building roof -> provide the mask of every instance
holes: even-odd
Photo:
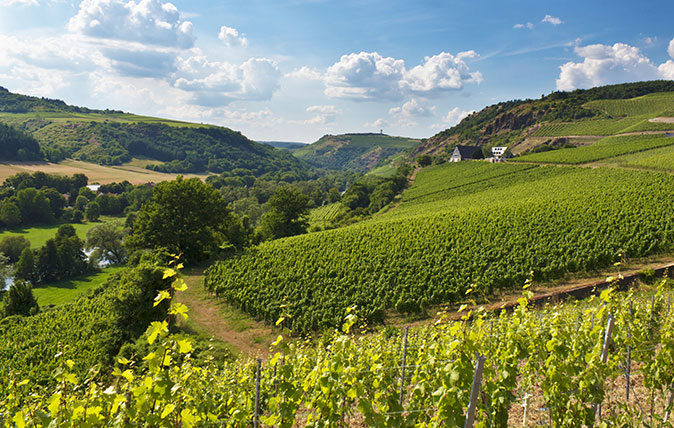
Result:
[[[462,158],[472,158],[479,153],[480,157],[482,155],[482,151],[481,147],[477,146],[469,146],[457,145],[455,149],[456,151],[457,149]]]

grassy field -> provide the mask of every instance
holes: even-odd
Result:
[[[155,123],[178,127],[206,127],[213,126],[207,124],[186,122],[147,116],[143,116],[126,113],[114,113],[110,114],[88,113],[50,112],[30,112],[28,113],[0,113],[0,121],[12,124],[15,123],[23,123],[27,120],[43,120],[61,123],[89,121],[101,122],[136,123]]]
[[[656,135],[618,136],[606,137],[593,145],[531,154],[512,159],[512,161],[570,164],[581,164],[615,157],[631,153],[635,153],[660,147],[674,145],[674,138]]]
[[[41,225],[29,227],[17,228],[9,230],[0,231],[0,240],[8,236],[22,236],[29,240],[31,244],[31,248],[36,249],[44,245],[48,239],[50,239],[54,237],[60,224],[53,225]],[[77,224],[72,224],[76,231],[79,237],[83,240],[86,238],[87,231],[93,227],[102,223],[117,220],[124,220],[123,216],[102,216],[99,222],[89,222]]]
[[[669,92],[667,93],[657,93],[635,98],[623,100],[599,100],[586,103],[585,107],[601,110],[611,116],[618,117],[646,115],[657,115],[674,109],[674,93]]]
[[[138,159],[128,164],[120,166],[104,166],[82,161],[68,160],[59,163],[37,162],[22,162],[0,163],[0,183],[10,176],[23,172],[33,173],[39,171],[51,174],[64,175],[71,175],[77,173],[85,174],[89,179],[89,183],[107,184],[113,182],[120,182],[126,180],[134,184],[141,184],[151,182],[159,182],[173,180],[180,174],[163,173],[149,170],[139,164],[144,161]],[[209,175],[205,174],[183,174],[186,178],[197,177],[204,179]]]
[[[43,286],[34,288],[33,292],[40,306],[52,305],[58,305],[72,301],[83,294],[103,284],[109,277],[125,268],[125,266],[114,266],[103,269],[99,272],[88,275]]]

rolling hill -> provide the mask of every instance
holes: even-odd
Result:
[[[105,165],[121,165],[131,162],[134,158],[143,157],[158,161],[148,163],[146,167],[156,171],[173,173],[230,172],[236,169],[245,169],[255,176],[290,173],[302,177],[306,172],[306,166],[287,152],[262,144],[251,141],[240,133],[224,127],[184,122],[136,115],[110,110],[95,110],[79,107],[70,106],[61,101],[20,95],[0,87],[0,121],[34,137],[39,143],[43,156],[50,161],[58,161],[68,158]]]
[[[674,81],[650,81],[606,86],[570,92],[555,92],[536,100],[516,100],[495,104],[469,116],[453,127],[435,135],[416,148],[411,156],[424,153],[446,156],[457,144],[465,144],[485,146],[508,146],[514,154],[518,154],[534,150],[548,150],[570,145],[578,146],[594,142],[601,137],[629,133],[674,130],[674,123],[657,119],[674,116]]]
[[[315,142],[292,152],[296,157],[318,167],[336,170],[350,169],[363,172],[385,164],[389,158],[401,152],[411,149],[419,144],[420,140],[373,133],[354,133],[356,134],[326,135]]]

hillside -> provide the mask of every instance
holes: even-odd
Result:
[[[273,141],[257,141],[259,142],[276,148],[283,149],[287,150],[291,152],[304,147],[308,144],[305,143],[295,142]]]
[[[298,158],[318,167],[337,170],[350,169],[363,172],[384,164],[392,156],[415,147],[420,141],[415,139],[371,133],[357,134],[325,135],[315,142],[297,150],[293,154]]]
[[[145,157],[159,162],[149,162],[146,167],[156,171],[174,173],[229,172],[235,169],[244,169],[256,176],[272,173],[291,173],[301,176],[305,174],[306,167],[289,153],[269,146],[251,141],[240,133],[227,128],[141,116],[115,111],[102,111],[70,106],[61,101],[32,97],[11,93],[2,88],[0,92],[0,121],[34,137],[39,143],[42,153],[48,160],[56,162],[68,158],[106,165],[121,165],[131,162],[134,157]],[[0,160],[14,160],[7,157]]]
[[[674,238],[670,191],[674,178],[666,174],[609,168],[548,167],[525,164],[496,164],[475,161],[424,168],[419,172],[413,186],[404,193],[400,206],[370,220],[347,227],[263,243],[230,260],[217,263],[207,271],[206,286],[212,292],[256,317],[271,322],[284,315],[291,330],[300,333],[339,326],[347,308],[356,304],[358,313],[370,323],[383,322],[391,312],[422,313],[433,305],[464,301],[468,289],[477,298],[488,297],[498,292],[520,287],[531,274],[537,281],[552,281],[568,273],[588,271],[609,266],[623,257],[642,257],[671,248]]]
[[[489,147],[506,145],[516,154],[534,150],[551,150],[559,147],[585,145],[594,141],[599,137],[635,132],[674,130],[674,122],[660,121],[656,118],[674,116],[674,81],[650,81],[606,86],[570,92],[554,92],[537,100],[516,100],[495,104],[469,116],[453,127],[437,134],[416,148],[412,155],[427,153],[445,156],[456,144],[473,144]]]

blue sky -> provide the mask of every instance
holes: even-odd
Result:
[[[0,85],[16,92],[64,99],[67,103],[229,126],[253,139],[312,142],[327,133],[372,132],[426,138],[456,123],[468,113],[499,101],[539,96],[550,92],[637,80],[674,79],[674,2],[488,1],[323,1],[319,0],[237,1],[95,0],[0,0]]]

